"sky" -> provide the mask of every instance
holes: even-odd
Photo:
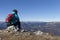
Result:
[[[0,21],[5,21],[5,17],[6,18],[8,14],[12,13],[13,8],[14,9],[17,9],[18,10],[18,14],[20,19],[20,21],[38,21],[39,22],[40,21],[45,22],[49,22],[53,21],[56,22],[56,21],[60,22],[60,0],[0,0]]]

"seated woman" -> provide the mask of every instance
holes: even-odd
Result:
[[[18,28],[18,32],[21,28],[21,26],[20,21],[18,16],[17,11],[15,8],[12,12],[12,14],[9,14],[7,18],[6,17],[7,26],[9,26],[14,25],[16,29],[17,26]]]

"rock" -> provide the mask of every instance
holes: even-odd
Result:
[[[42,35],[44,33],[40,31],[37,31],[33,33],[36,35]]]
[[[6,31],[9,32],[15,32],[19,31],[20,32],[24,32],[26,30],[22,29],[18,30],[18,27],[16,27],[12,25],[12,26],[7,27]]]
[[[3,30],[0,30],[0,34],[2,31]]]
[[[17,29],[12,25],[13,26],[10,26],[6,29],[8,32],[13,31],[17,32],[15,31],[19,30]]]
[[[49,33],[46,33],[46,35],[49,35]]]
[[[24,32],[26,30],[22,29],[21,28],[21,32]]]

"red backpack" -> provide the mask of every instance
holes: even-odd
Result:
[[[5,20],[5,22],[9,22],[11,19],[13,15],[14,14],[8,14],[8,16]]]

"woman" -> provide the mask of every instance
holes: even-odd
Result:
[[[7,26],[15,25],[14,26],[16,29],[18,26],[18,32],[21,28],[21,26],[20,21],[18,15],[18,13],[16,9],[14,9],[13,11],[12,9],[12,14],[9,14],[7,20],[6,18],[7,24]]]

